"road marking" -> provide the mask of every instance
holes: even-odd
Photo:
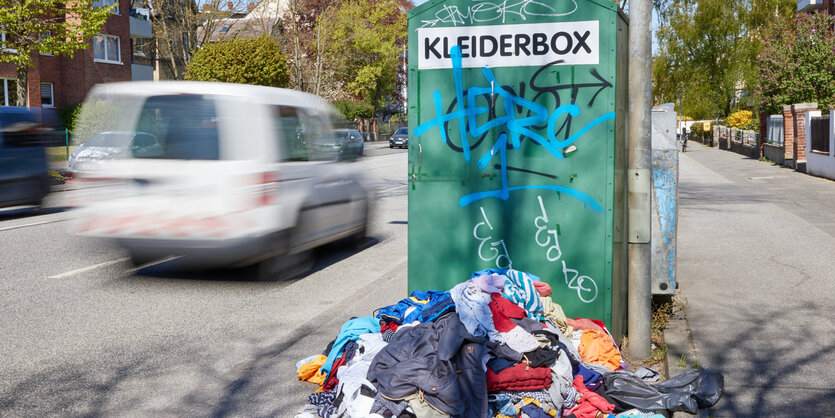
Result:
[[[50,220],[19,225],[12,226],[0,228],[0,232],[27,227],[60,222],[69,220],[71,219],[61,219],[57,220]]]
[[[48,277],[51,279],[58,279],[67,277],[71,276],[103,267],[119,263],[130,260],[130,257],[125,257],[118,259],[109,261],[86,267],[79,269]]]

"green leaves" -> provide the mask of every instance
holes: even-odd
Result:
[[[662,102],[676,102],[681,94],[683,105],[683,113],[698,119],[710,119],[729,114],[732,107],[751,107],[755,105],[749,98],[757,86],[759,77],[755,61],[764,41],[763,31],[767,22],[781,20],[793,13],[796,3],[792,0],[743,0],[731,2],[723,0],[700,0],[696,2],[681,0],[664,0],[662,24],[657,33],[659,49],[653,61],[654,96]]]
[[[210,43],[198,51],[193,57],[188,67],[186,79],[192,80],[222,82],[259,85],[277,87],[287,87],[289,83],[289,72],[286,57],[279,42],[267,36],[263,36],[256,38],[235,38],[220,42]]]
[[[55,0],[13,0],[6,2],[0,10],[0,23],[6,35],[6,40],[0,53],[0,62],[12,62],[18,67],[28,67],[32,65],[31,53],[36,51],[56,55],[71,55],[78,50],[85,49],[90,45],[86,42],[100,30],[116,5],[94,8],[91,0],[80,0],[67,3]]]
[[[819,12],[812,14],[800,14],[792,19],[771,22],[765,45],[756,60],[760,78],[756,96],[763,107],[770,113],[779,113],[783,105],[807,102],[817,102],[820,108],[826,110],[835,108],[835,28],[835,18]]]
[[[55,55],[73,55],[75,51],[89,48],[89,39],[98,33],[116,5],[104,7],[92,7],[92,0],[76,0],[69,2],[54,0],[5,0],[0,8],[0,26],[5,34],[5,41],[0,48],[0,62],[9,62],[15,65],[18,78],[17,105],[22,106],[26,105],[27,79],[28,70],[32,65],[32,53],[37,52]]]
[[[343,2],[335,14],[333,25],[333,38],[338,40],[327,56],[339,70],[335,74],[346,86],[351,95],[367,102],[374,108],[376,113],[397,94],[398,73],[402,65],[403,50],[406,44],[407,28],[406,15],[396,0],[359,1],[351,0]]]

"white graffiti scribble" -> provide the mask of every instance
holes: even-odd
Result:
[[[563,260],[562,263],[564,278],[567,285],[570,289],[576,290],[580,300],[586,303],[590,303],[594,301],[598,294],[598,289],[596,283],[591,277],[584,275],[579,275],[578,271],[567,267],[565,260]],[[569,278],[569,274],[572,274],[571,278]]]
[[[517,17],[522,20],[535,16],[546,17],[555,17],[571,15],[577,10],[576,0],[565,0],[561,3],[569,5],[570,11],[561,11],[554,7],[549,2],[533,0],[508,0],[496,3],[485,0],[473,0],[473,4],[462,11],[458,6],[445,5],[435,13],[435,19],[422,21],[422,27],[433,27],[440,24],[446,24],[455,26],[490,22],[505,23],[508,16]]]
[[[562,252],[560,248],[557,230],[548,228],[548,224],[549,220],[546,212],[544,206],[541,196],[537,196],[541,210],[542,215],[535,218],[534,223],[537,228],[537,231],[535,237],[536,243],[542,248],[549,247],[546,251],[546,258],[551,262],[558,260],[561,256]],[[541,240],[539,235],[546,231],[544,242]],[[551,239],[553,236],[553,244],[551,244]]]
[[[487,261],[495,260],[496,267],[502,269],[508,269],[512,268],[512,262],[503,239],[491,242],[489,247],[486,248],[489,249],[488,256],[485,256],[483,251],[486,243],[493,239],[492,234],[485,237],[479,236],[479,228],[486,225],[491,232],[493,228],[489,221],[482,206],[480,208],[484,221],[476,224],[473,230],[473,236],[480,241],[478,249],[478,255],[482,260]],[[502,262],[502,258],[507,261],[504,263]],[[497,249],[501,247],[501,251]]]
[[[559,233],[557,228],[553,229],[548,228],[549,219],[541,196],[537,196],[541,212],[541,215],[534,218],[534,224],[537,229],[534,239],[539,246],[543,248],[547,248],[545,255],[549,262],[554,262],[559,260],[562,256],[562,251],[559,242]],[[580,300],[586,303],[590,303],[597,299],[598,293],[598,288],[594,280],[590,277],[586,275],[582,275],[576,270],[568,267],[565,260],[561,260],[562,268],[565,282],[568,288],[576,291]]]

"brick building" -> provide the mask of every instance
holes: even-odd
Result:
[[[97,35],[89,42],[90,46],[86,49],[77,51],[73,56],[55,56],[35,53],[33,59],[34,66],[30,68],[28,75],[27,103],[28,107],[61,107],[82,102],[90,89],[96,84],[101,83],[144,79],[149,80],[153,78],[153,69],[151,60],[146,60],[144,47],[151,38],[150,22],[141,14],[131,9],[131,0],[98,0],[98,4],[110,4],[114,1],[119,1],[117,13],[109,17]],[[0,105],[7,106],[15,105],[17,75],[13,63],[0,63]]]

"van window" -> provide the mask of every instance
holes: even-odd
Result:
[[[274,106],[273,113],[274,128],[279,144],[279,148],[283,150],[284,160],[293,161],[305,161],[309,160],[309,155],[306,134],[306,127],[301,114],[295,108],[287,106]]]
[[[154,96],[147,99],[142,107],[135,131],[145,133],[151,140],[156,139],[160,146],[156,152],[134,153],[135,158],[177,159],[194,160],[219,160],[219,148],[218,121],[214,101],[204,95],[176,95]]]

